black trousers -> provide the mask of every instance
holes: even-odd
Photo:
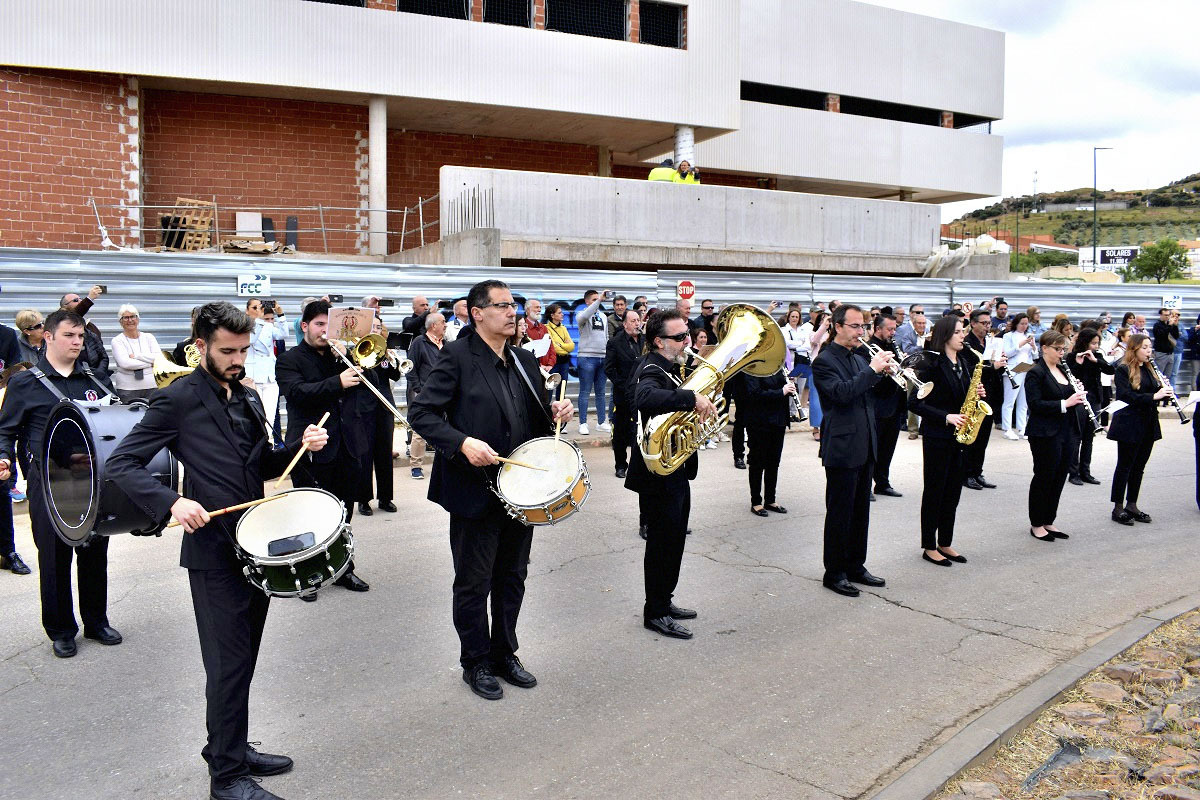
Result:
[[[85,629],[94,630],[108,626],[107,608],[107,555],[109,544],[107,537],[97,537],[86,545],[74,548],[63,543],[53,530],[44,492],[36,470],[32,470],[29,475],[27,496],[33,536],[38,553],[39,573],[43,626],[50,640],[72,638],[80,631],[74,613],[71,583],[71,563],[76,558],[78,563],[79,610]]]
[[[989,415],[983,419],[976,440],[966,448],[965,469],[966,478],[978,478],[982,476],[987,447],[994,424],[994,415]]]
[[[611,440],[616,469],[628,469],[630,455],[639,458],[635,436],[635,422],[632,408],[628,400],[621,394],[614,393],[614,403],[612,415],[613,429]]]
[[[460,640],[460,662],[465,669],[487,660],[500,661],[518,650],[516,625],[523,601],[533,530],[532,526],[523,526],[498,508],[482,518],[471,518],[454,514],[450,516],[450,542],[455,574],[453,585],[453,621]],[[489,625],[489,594],[491,617]]]
[[[645,599],[644,614],[645,619],[654,619],[668,615],[674,592],[678,583],[690,511],[690,482],[666,491],[644,491],[639,493],[640,513],[648,528],[644,563]]]
[[[860,575],[865,568],[868,536],[871,484],[875,466],[869,459],[864,465],[854,468],[825,467],[826,477],[826,515],[824,529],[824,580],[831,581]]]
[[[371,462],[364,471],[365,495],[361,496],[363,502],[367,502],[373,497],[381,503],[392,501],[394,496],[392,446],[394,429],[393,416],[380,407],[375,417],[372,441]],[[372,472],[374,476],[374,491],[372,491]]]
[[[735,460],[744,459],[746,450],[745,440],[746,432],[746,426],[744,421],[740,416],[735,415],[732,434],[732,453]],[[728,403],[732,406],[737,406],[731,398]]]
[[[1116,504],[1136,504],[1145,470],[1154,445],[1154,440],[1134,442],[1117,441],[1117,463],[1114,471],[1111,501]]]
[[[269,604],[269,596],[251,585],[239,572],[232,569],[188,570],[202,658],[206,674],[206,723],[208,738],[202,754],[214,782],[224,782],[248,773],[245,758],[248,735],[248,714],[249,692],[256,664]]]
[[[751,505],[756,506],[765,504],[775,504],[776,498],[777,476],[782,453],[785,431],[784,427],[749,427],[747,431],[749,456],[748,465]]]
[[[13,505],[9,490],[16,484],[11,480],[4,482],[0,482],[0,556],[6,556],[15,551],[15,533],[13,515]]]
[[[878,488],[890,487],[890,465],[894,455],[900,430],[900,424],[906,416],[895,415],[885,418],[877,418],[875,422],[878,446],[878,459],[874,467],[874,485]]]
[[[1068,427],[1055,436],[1029,436],[1029,442],[1033,460],[1033,471],[1028,498],[1028,511],[1031,526],[1036,527],[1053,524],[1056,518],[1060,499],[1068,474],[1072,440],[1074,435]]]
[[[922,550],[933,550],[939,547],[950,547],[953,542],[956,514],[962,491],[964,472],[968,450],[952,438],[947,439],[922,436],[924,484],[920,514]]]

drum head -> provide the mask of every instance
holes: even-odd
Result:
[[[581,472],[582,458],[576,446],[569,441],[561,439],[556,442],[552,436],[529,440],[513,451],[509,458],[547,469],[543,472],[505,463],[499,471],[497,486],[502,495],[513,505],[521,507],[534,507],[541,506],[564,496]]]
[[[87,540],[93,532],[99,511],[100,479],[95,466],[97,462],[95,442],[86,418],[73,404],[60,404],[52,413],[47,423],[44,444],[46,454],[42,468],[50,519],[60,537],[69,544],[78,544]]]
[[[284,498],[249,508],[237,522],[236,537],[238,546],[255,559],[273,560],[269,550],[270,542],[311,533],[316,546],[324,545],[338,533],[345,519],[345,510],[340,500],[329,492],[314,488],[297,488],[283,492]]]

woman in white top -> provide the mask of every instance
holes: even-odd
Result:
[[[251,347],[247,354],[245,365],[246,377],[252,381],[262,400],[266,417],[273,429],[277,414],[280,393],[275,374],[276,359],[275,342],[287,340],[287,329],[281,308],[272,301],[267,301],[267,305],[255,297],[247,302],[246,313],[256,321],[251,337]]]
[[[1028,415],[1024,387],[1025,373],[1015,369],[1020,364],[1033,364],[1035,355],[1035,344],[1027,314],[1021,313],[1015,315],[1010,323],[1008,332],[1004,334],[1003,341],[1009,369],[1018,385],[1013,389],[1011,382],[1004,381],[1004,397],[1002,409],[1001,425],[1005,438],[1012,440],[1024,438]],[[1013,424],[1013,413],[1015,409],[1016,415],[1015,428]]]
[[[118,311],[118,318],[123,331],[112,339],[113,360],[117,366],[112,376],[117,395],[125,404],[137,399],[148,399],[156,387],[151,367],[161,351],[158,343],[153,335],[139,330],[140,317],[137,309],[133,305],[123,304]]]

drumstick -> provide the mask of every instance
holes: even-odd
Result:
[[[223,508],[209,513],[210,518],[241,510],[282,498],[285,494],[279,494]],[[176,527],[182,524],[177,520],[173,520],[165,527]]]
[[[512,459],[496,456],[497,461],[507,464],[510,464],[538,471],[548,471],[548,469],[536,466]]]
[[[283,473],[275,483],[273,488],[278,489],[296,465],[304,453],[308,450],[307,446],[302,446],[293,458]],[[330,412],[326,411],[317,424],[318,428],[322,428],[330,416]]]
[[[562,426],[562,420],[556,420],[555,425],[555,446],[558,443]],[[560,383],[559,390],[559,399],[560,403],[565,397],[566,387],[566,382],[565,380]]]

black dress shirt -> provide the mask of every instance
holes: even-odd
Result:
[[[249,396],[244,386],[236,381],[228,386],[231,392],[227,392],[226,386],[217,380],[206,370],[199,370],[207,381],[225,412],[234,436],[238,453],[243,461],[248,461],[253,448],[260,438],[265,437],[265,429],[260,429],[256,424],[256,418],[249,406]]]
[[[499,399],[503,407],[504,431],[506,438],[500,452],[508,453],[518,444],[535,437],[528,413],[528,405],[522,396],[530,391],[511,360],[515,357],[510,352],[508,361],[493,355],[484,368],[494,370],[501,390]]]

